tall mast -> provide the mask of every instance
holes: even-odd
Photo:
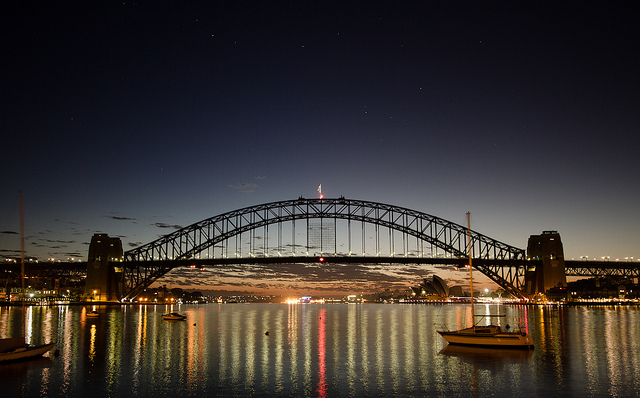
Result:
[[[475,326],[475,322],[474,299],[473,283],[472,266],[472,245],[471,240],[470,217],[470,212],[467,212],[467,222],[468,226],[467,230],[468,246],[468,258],[470,278],[471,301],[471,305],[472,319],[473,326]]]
[[[20,220],[21,242],[21,275],[22,299],[21,297],[22,307],[23,320],[22,329],[22,334],[23,340],[25,337],[25,325],[24,320],[27,318],[24,316],[25,294],[25,274],[24,255],[25,251],[24,246],[24,226],[23,205],[23,201],[22,192],[20,189],[19,193],[20,211]]]

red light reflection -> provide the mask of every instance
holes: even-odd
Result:
[[[318,396],[323,398],[327,396],[326,367],[326,327],[325,323],[326,313],[326,309],[321,309],[319,314],[318,327],[318,392]]]

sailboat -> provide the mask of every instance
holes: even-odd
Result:
[[[23,337],[18,337],[14,338],[8,338],[0,339],[0,362],[17,360],[38,357],[51,350],[55,345],[55,343],[50,343],[41,345],[33,346],[26,344]]]
[[[524,348],[529,349],[533,348],[533,341],[530,335],[524,331],[503,331],[500,326],[491,324],[484,326],[478,326],[475,322],[472,265],[472,252],[470,220],[470,214],[468,211],[467,216],[468,229],[467,227],[468,243],[468,255],[470,278],[471,300],[471,311],[474,324],[470,327],[454,331],[442,330],[437,331],[449,344],[460,345],[486,347]]]
[[[23,217],[22,194],[20,190],[20,213],[21,235],[21,264],[22,286],[22,336],[18,337],[0,339],[0,362],[17,360],[38,357],[51,350],[55,345],[55,343],[49,343],[35,346],[29,345],[25,343],[25,328],[24,315],[25,311],[24,304],[25,297],[24,288],[24,279],[25,275],[24,266],[24,224]]]

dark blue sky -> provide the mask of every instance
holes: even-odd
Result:
[[[475,230],[523,249],[529,236],[553,228],[561,233],[567,257],[640,257],[639,165],[640,102],[638,8],[602,2],[278,2],[10,2],[2,11],[3,57],[1,122],[3,155],[0,227],[0,255],[15,255],[19,248],[18,190],[23,189],[28,255],[42,258],[86,257],[90,236],[97,231],[122,237],[126,250],[199,220],[241,207],[273,201],[314,196],[320,182],[326,196],[369,200],[408,207],[463,224],[466,211],[471,211]]]

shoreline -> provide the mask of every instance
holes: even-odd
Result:
[[[179,304],[173,303],[151,303],[129,302],[93,302],[43,303],[24,302],[24,306],[35,307],[76,306],[130,306],[135,305],[152,306],[187,305],[226,304],[246,304],[248,303],[219,303],[215,302],[203,303],[183,303]],[[639,306],[640,302],[613,301],[605,302],[579,301],[572,301],[563,303],[555,302],[542,303],[538,302],[498,302],[480,303],[483,304],[516,306],[538,306],[555,307],[600,306]],[[466,305],[470,302],[452,301],[426,301],[407,301],[391,303],[367,302],[357,304],[387,304],[432,305]],[[19,307],[23,306],[23,302],[10,302],[0,301],[0,307]],[[257,302],[248,304],[287,304],[289,303],[270,303]],[[307,304],[350,304],[348,303],[303,303]]]

